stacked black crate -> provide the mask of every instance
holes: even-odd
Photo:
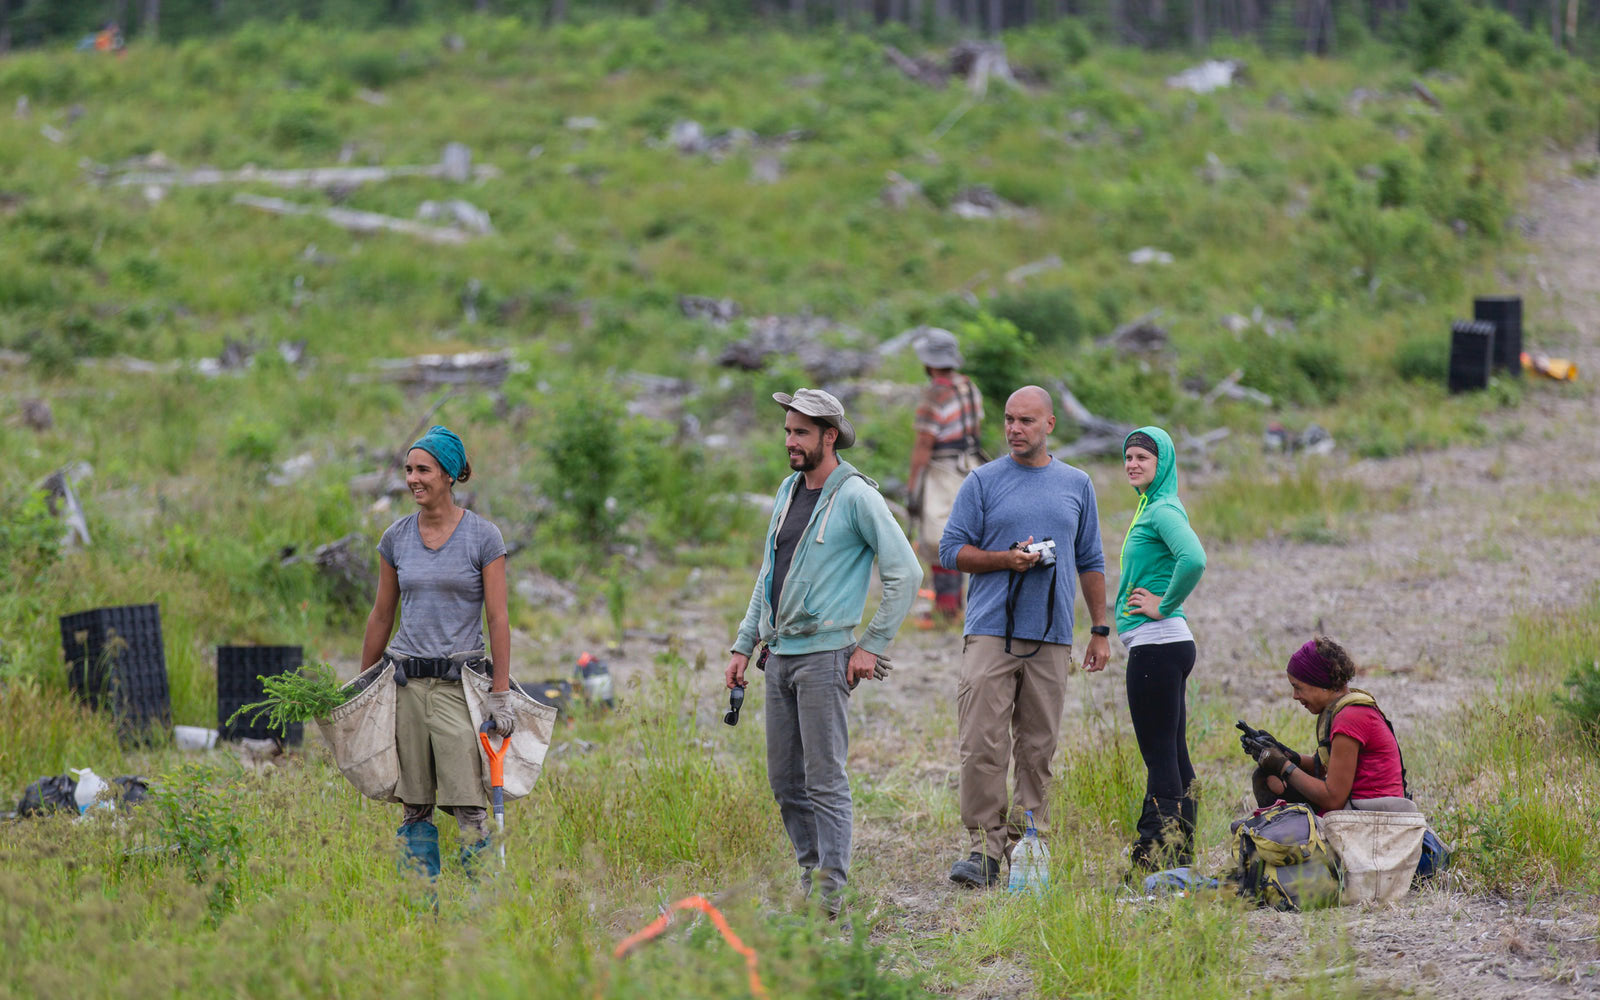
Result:
[[[1492,352],[1492,366],[1494,370],[1510,372],[1518,376],[1522,374],[1521,356],[1523,339],[1522,330],[1522,300],[1517,296],[1482,296],[1474,299],[1474,320],[1491,323],[1494,327],[1494,346]]]
[[[171,723],[170,696],[158,604],[149,604],[95,609],[60,617],[64,656],[68,666],[69,684],[81,699],[95,709],[108,708],[116,715],[120,732],[125,739],[146,736],[154,729],[170,730]]]
[[[232,725],[227,722],[241,706],[259,702],[266,696],[261,678],[297,672],[303,663],[302,646],[218,646],[217,653],[218,724],[219,737],[225,740],[279,738],[291,745],[301,744],[303,737],[303,722],[289,723],[286,731],[270,728],[264,715],[252,722],[253,713],[248,713]]]
[[[1452,325],[1452,334],[1448,384],[1450,393],[1487,389],[1492,362],[1495,328],[1494,324],[1481,321],[1456,320]]]

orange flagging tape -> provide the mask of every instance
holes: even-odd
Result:
[[[702,896],[694,895],[677,901],[670,905],[664,913],[643,928],[621,941],[614,950],[614,958],[621,958],[638,945],[659,936],[668,926],[673,912],[693,909],[705,913],[730,947],[744,956],[752,995],[759,998],[767,998],[768,994],[757,973],[757,954],[736,935],[721,912]]]

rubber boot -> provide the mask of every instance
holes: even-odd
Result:
[[[491,840],[486,836],[475,842],[462,846],[459,851],[459,861],[464,872],[469,879],[476,880],[479,873],[479,856],[490,847]]]
[[[1193,864],[1193,850],[1198,812],[1198,789],[1192,786],[1180,801],[1178,821],[1181,840],[1174,857],[1174,867],[1187,867]]]
[[[403,854],[400,863],[401,870],[425,876],[430,882],[436,880],[441,870],[441,862],[437,827],[427,820],[402,825],[397,832]]]
[[[1175,860],[1182,850],[1182,799],[1146,796],[1137,828],[1139,836],[1131,850],[1130,863],[1137,870],[1155,872],[1184,863]]]

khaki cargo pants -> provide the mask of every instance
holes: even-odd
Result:
[[[396,738],[401,777],[394,794],[407,806],[405,822],[428,819],[434,804],[455,815],[463,830],[481,828],[488,804],[483,790],[477,734],[472,722],[461,682],[434,678],[412,678],[397,691]]]
[[[1006,652],[1003,637],[970,635],[965,637],[957,691],[961,818],[969,833],[970,848],[996,860],[1009,859],[1011,848],[1021,839],[1027,811],[1031,810],[1040,833],[1048,831],[1047,787],[1051,774],[1051,760],[1058,745],[1072,646],[1016,639],[1011,643],[1014,653],[1040,652],[1026,659]],[[1007,773],[1015,763],[1015,789],[1008,806]]]

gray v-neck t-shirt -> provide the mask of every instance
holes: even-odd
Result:
[[[378,546],[379,555],[397,571],[400,589],[400,625],[388,648],[398,655],[425,658],[443,658],[451,653],[483,649],[483,568],[507,553],[501,533],[495,525],[467,509],[450,537],[437,549],[429,549],[422,541],[416,512],[400,519],[386,530]]]

